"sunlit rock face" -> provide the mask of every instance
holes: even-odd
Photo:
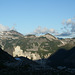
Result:
[[[20,49],[20,46],[16,46],[15,49],[15,50],[13,53],[14,58],[16,56],[24,56],[23,50]]]
[[[16,56],[23,56],[33,60],[41,59],[40,55],[36,52],[35,53],[27,52],[25,51],[24,53],[23,50],[19,47],[21,46],[16,46],[14,51],[13,54],[14,58]]]
[[[23,56],[33,60],[37,60],[43,58],[48,58],[52,53],[56,52],[59,48],[63,48],[70,49],[75,46],[75,38],[59,39],[48,33],[47,34],[38,36],[34,35],[23,35],[20,33],[16,31],[12,30],[10,31],[8,31],[0,32],[0,48],[1,48],[9,54],[15,57],[16,56]]]
[[[48,33],[42,36],[45,37],[48,39],[52,41],[53,40],[59,40],[57,38],[52,35]]]

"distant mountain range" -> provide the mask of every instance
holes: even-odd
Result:
[[[75,46],[75,38],[69,38],[63,39],[59,39],[48,33],[44,35],[39,36],[33,35],[25,35],[25,36],[18,32],[13,30],[9,31],[0,32],[0,47],[11,55],[15,57],[20,56],[28,57],[30,59],[35,60],[43,58],[48,58],[51,54],[55,52],[59,49],[62,48],[66,49],[70,49]]]
[[[1,32],[0,35],[0,48],[1,46],[0,51],[0,74],[3,75],[26,75],[24,74],[31,75],[59,75],[57,74],[62,75],[75,75],[75,38],[73,38],[59,39],[48,33],[48,34],[43,35],[39,36],[33,35],[27,35],[25,36],[20,33],[16,31],[11,30],[13,31],[9,31]]]

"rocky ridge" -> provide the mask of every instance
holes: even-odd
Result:
[[[43,35],[39,36],[31,35],[27,35],[25,36],[16,31],[12,30],[13,31],[7,31],[1,32],[0,37],[0,44],[1,48],[7,52],[11,55],[15,57],[16,56],[20,56],[29,57],[27,58],[35,60],[43,58],[47,58],[53,53],[57,50],[62,47],[65,48],[67,48],[68,44],[71,44],[71,47],[69,45],[69,48],[71,48],[75,45],[75,39],[70,38],[72,39],[62,39],[60,40],[52,35],[48,33],[48,34]]]

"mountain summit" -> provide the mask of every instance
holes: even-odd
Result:
[[[60,40],[55,37],[52,35],[48,33],[44,35],[37,36],[33,35],[27,35],[25,36],[18,32],[13,30],[9,31],[5,31],[0,33],[0,47],[11,55],[15,57],[18,56],[20,56],[29,57],[27,58],[35,60],[43,58],[47,58],[53,53],[57,51],[58,49],[63,47],[64,48],[69,48],[69,49],[73,47],[74,45],[75,47],[75,39],[62,39]]]

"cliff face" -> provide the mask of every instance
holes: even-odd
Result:
[[[25,36],[15,31],[8,31],[6,32],[1,32],[0,37],[0,44],[1,48],[10,54],[15,57],[16,56],[20,56],[29,57],[27,58],[35,60],[43,58],[47,58],[53,53],[57,50],[62,47],[64,48],[68,48],[69,45],[69,48],[73,47],[75,44],[75,39],[64,39],[60,40],[53,36],[54,35],[48,34],[47,34],[39,36],[31,35],[27,35]]]
[[[24,53],[23,50],[19,47],[21,46],[16,46],[14,52],[13,50],[13,55],[14,57],[19,56],[21,56],[26,57],[30,59],[35,60],[41,59],[41,57],[39,53],[35,52],[34,53],[25,51]],[[46,58],[47,58],[52,54],[50,53],[49,53],[44,56]]]
[[[13,50],[13,54],[14,58],[16,56],[21,56],[26,57],[30,59],[36,60],[37,59],[41,59],[40,55],[36,52],[35,53],[27,52],[25,51],[24,53],[23,50],[19,47],[21,46],[16,46],[14,52]]]

